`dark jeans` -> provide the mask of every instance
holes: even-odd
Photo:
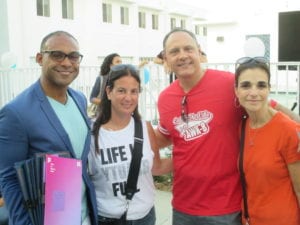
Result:
[[[5,206],[1,207],[0,208],[0,225],[8,225],[8,214],[7,210]]]
[[[119,222],[118,221],[113,219],[111,220],[107,218],[107,222],[102,222],[98,220],[98,225],[126,225],[155,225],[156,218],[155,209],[154,207],[153,207],[146,216],[140,219],[136,220],[127,220],[124,224]],[[98,219],[103,220],[103,218],[104,217],[98,216]],[[100,219],[101,217],[102,219]]]
[[[173,220],[172,224],[175,225],[196,225],[194,224],[201,225],[241,225],[241,213],[239,212],[224,215],[216,216],[198,216],[190,215],[179,212],[174,209],[173,210]]]

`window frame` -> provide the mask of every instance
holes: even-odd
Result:
[[[175,17],[171,17],[170,20],[170,26],[171,30],[175,28],[176,28],[176,18]]]
[[[139,11],[138,14],[138,24],[139,28],[146,28],[146,12],[142,11]]]
[[[106,3],[103,2],[102,5],[102,22],[107,23],[112,23],[112,4]]]
[[[50,0],[36,0],[36,12],[38,16],[50,17]]]
[[[129,25],[129,8],[125,6],[120,6],[120,23],[123,25]]]
[[[187,28],[186,27],[186,20],[185,19],[181,19],[180,22],[180,27],[183,29]]]
[[[159,15],[157,14],[152,14],[152,29],[155,30],[159,30]]]
[[[73,20],[74,18],[74,1],[72,0],[62,0],[62,18],[66,19],[70,19]]]

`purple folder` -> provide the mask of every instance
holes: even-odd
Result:
[[[82,183],[82,164],[81,160],[71,158],[67,158],[59,157],[51,155],[46,155],[45,166],[45,206],[44,225],[63,225],[68,224],[77,225],[81,225],[81,205]]]

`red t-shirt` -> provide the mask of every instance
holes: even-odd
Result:
[[[300,210],[287,167],[287,164],[300,161],[300,152],[297,151],[299,140],[300,125],[291,120],[281,113],[277,112],[270,122],[258,129],[250,129],[248,120],[245,129],[244,156],[244,169],[247,186],[248,209],[251,225],[300,225]]]
[[[238,129],[241,118],[241,108],[235,107],[234,82],[234,76],[232,73],[214,70],[207,70],[202,78],[196,86],[185,95],[177,80],[168,87],[160,94],[158,102],[158,108],[160,116],[159,130],[172,139],[174,145],[173,150],[174,183],[173,184],[173,207],[177,210],[186,214],[207,216],[212,215],[221,215],[236,212],[241,210],[241,189],[237,165],[237,160],[239,149]],[[182,110],[187,114],[189,118],[187,123],[181,120],[181,114]],[[181,103],[184,96],[186,96],[186,103],[183,107]]]

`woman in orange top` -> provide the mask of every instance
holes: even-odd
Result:
[[[300,125],[293,121],[283,114],[273,109],[268,103],[268,96],[270,92],[270,76],[269,63],[265,58],[259,57],[252,58],[248,57],[244,57],[237,61],[235,84],[235,92],[239,102],[245,109],[248,115],[245,127],[244,152],[243,167],[246,183],[247,202],[249,215],[249,223],[252,225],[300,225],[300,149],[299,145],[300,131]],[[243,224],[247,224],[244,219]]]

